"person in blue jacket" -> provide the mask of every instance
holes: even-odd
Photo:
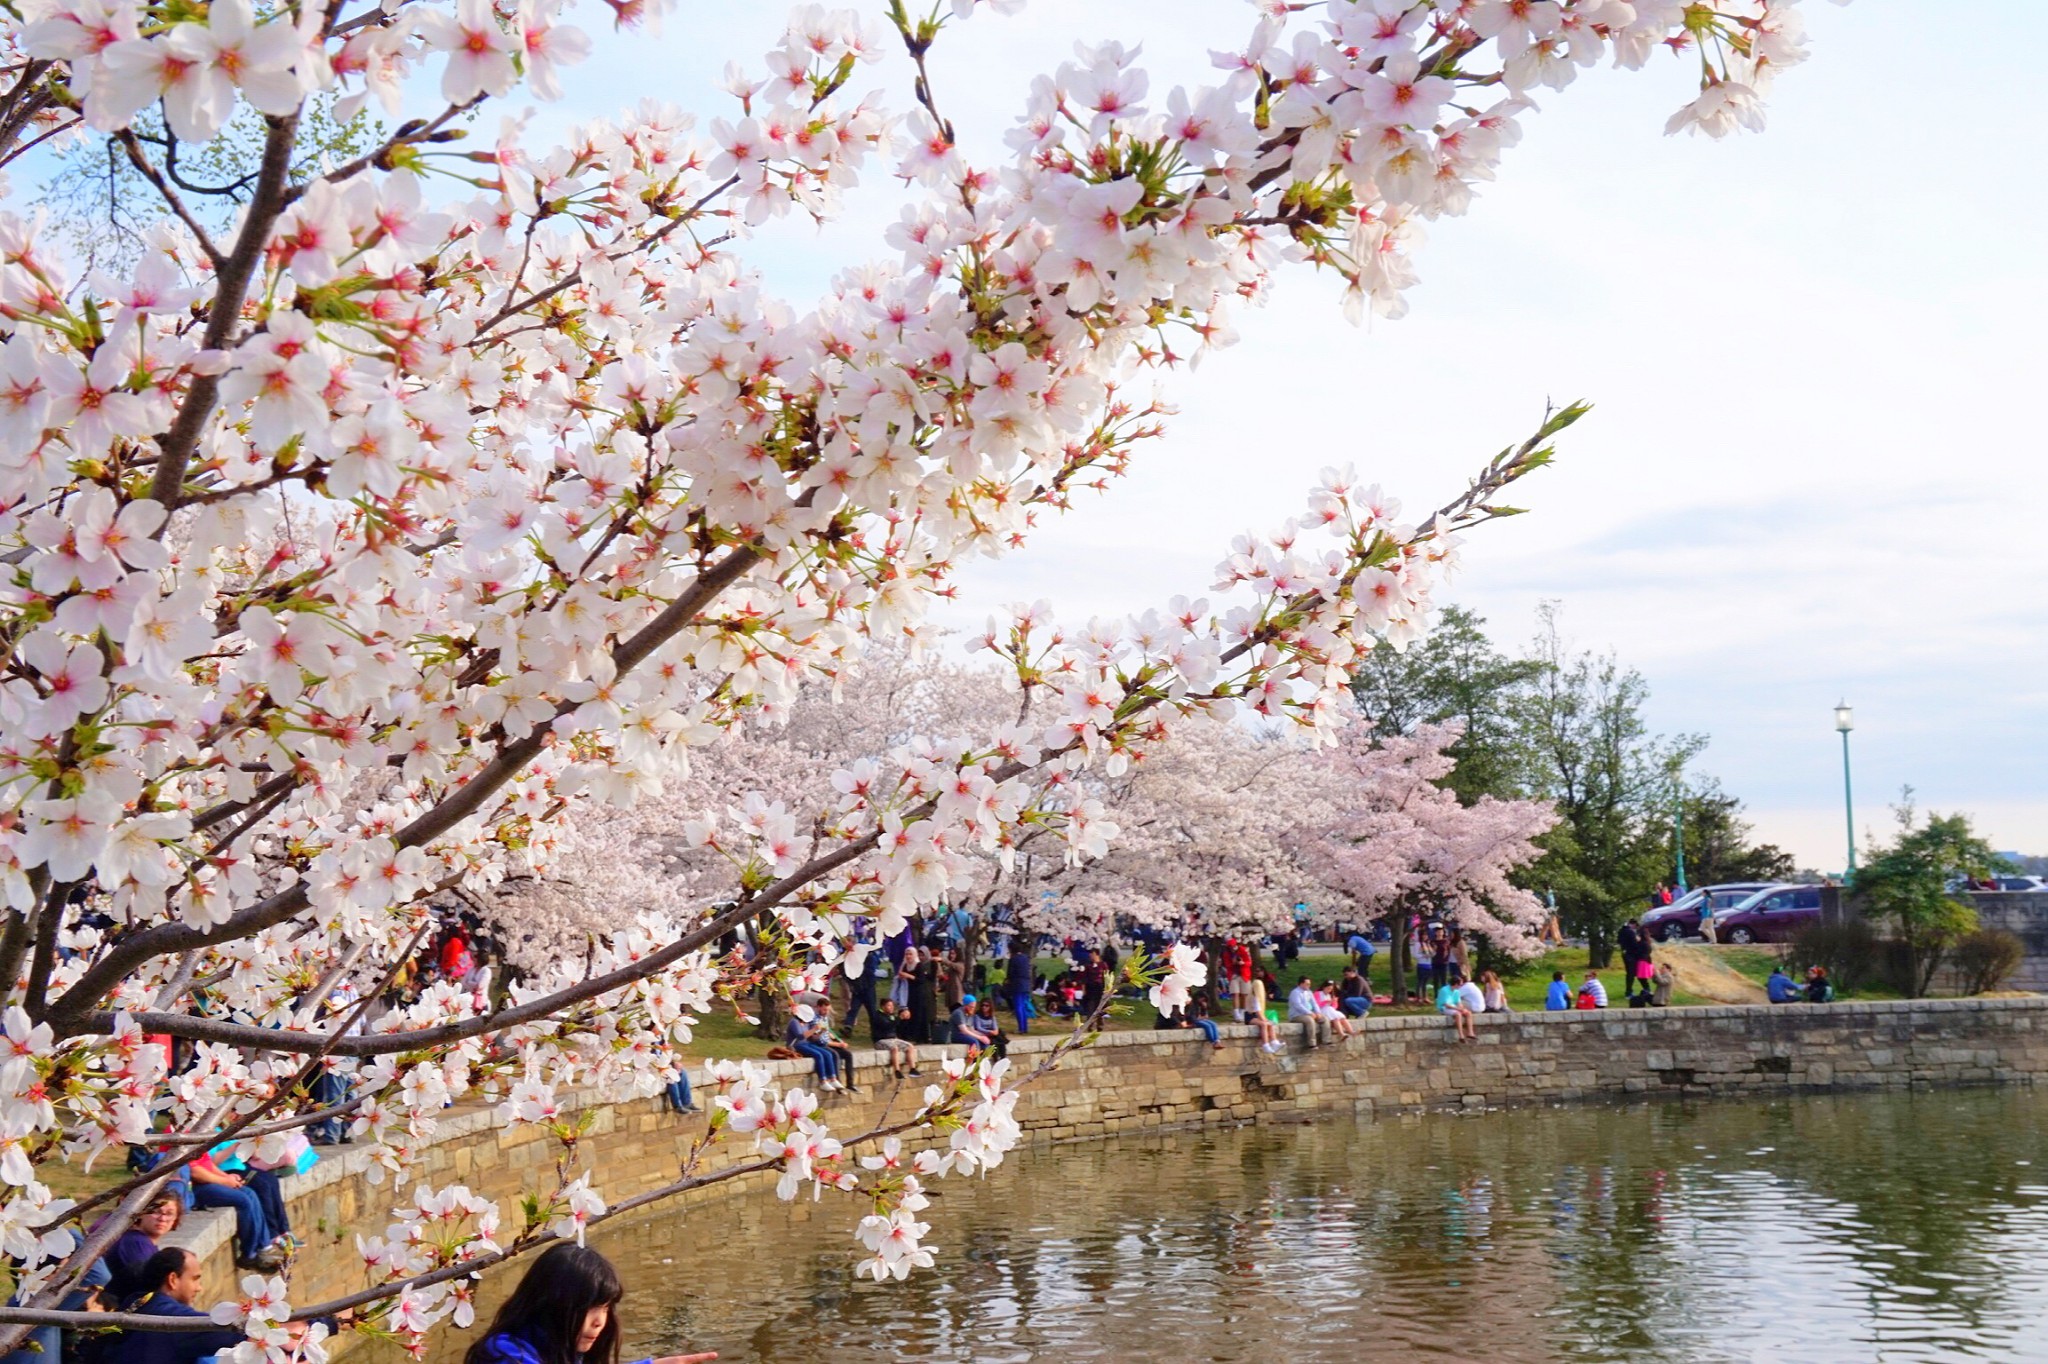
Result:
[[[603,1254],[563,1241],[547,1248],[535,1260],[522,1280],[499,1309],[487,1333],[467,1350],[464,1364],[617,1364],[622,1330],[617,1308],[624,1289],[615,1269]],[[699,1364],[718,1359],[716,1351],[663,1357],[640,1364]]]
[[[203,1262],[188,1249],[172,1246],[157,1250],[143,1266],[140,1277],[143,1292],[125,1307],[131,1313],[177,1321],[210,1320],[209,1314],[196,1305],[203,1289]],[[111,1344],[108,1364],[195,1364],[206,1357],[232,1350],[247,1339],[240,1329],[222,1326],[207,1329],[159,1330],[125,1326]],[[331,1331],[336,1323],[330,1319],[322,1319]]]
[[[1555,971],[1547,991],[1545,1005],[1546,1011],[1561,1011],[1570,1010],[1573,1006],[1573,992],[1562,971]]]

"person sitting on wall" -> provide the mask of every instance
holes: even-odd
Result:
[[[172,1319],[206,1319],[209,1314],[195,1306],[203,1288],[203,1265],[199,1258],[184,1247],[166,1247],[156,1252],[145,1264],[140,1279],[144,1290],[126,1309],[144,1316]],[[125,1328],[106,1354],[109,1364],[193,1364],[209,1355],[226,1354],[248,1339],[241,1330],[223,1327],[213,1330],[156,1331],[145,1328]],[[297,1336],[305,1334],[308,1323],[298,1322],[286,1327]],[[331,1331],[336,1326],[332,1320],[321,1321]]]
[[[1781,1004],[1802,1002],[1804,998],[1798,986],[1780,964],[1773,970],[1766,983],[1768,1001],[1774,1004]]]
[[[975,996],[965,995],[960,1006],[952,1010],[949,1020],[952,1043],[966,1045],[970,1058],[976,1056],[982,1048],[989,1045],[993,1040],[990,1034],[982,1028],[974,1010],[977,1000]]]

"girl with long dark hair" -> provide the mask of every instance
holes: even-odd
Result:
[[[604,1255],[565,1241],[543,1250],[496,1314],[488,1332],[468,1349],[464,1364],[617,1364],[621,1331],[617,1308],[624,1291],[616,1271]],[[715,1352],[664,1357],[641,1364],[699,1364],[718,1359]]]

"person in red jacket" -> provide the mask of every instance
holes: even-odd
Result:
[[[1253,955],[1248,945],[1232,937],[1226,943],[1224,953],[1224,973],[1228,986],[1235,1022],[1245,1022],[1252,1008],[1252,996]]]

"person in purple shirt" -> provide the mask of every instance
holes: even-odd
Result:
[[[143,1280],[144,1267],[157,1252],[161,1239],[176,1229],[181,1219],[182,1203],[176,1194],[165,1191],[154,1196],[134,1218],[130,1228],[122,1234],[107,1251],[105,1257],[109,1273],[108,1295],[115,1303],[123,1303],[147,1290]]]

